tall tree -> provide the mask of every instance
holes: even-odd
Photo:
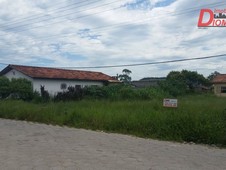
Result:
[[[161,87],[165,90],[169,92],[171,95],[175,96],[182,95],[186,93],[194,92],[195,88],[196,88],[203,85],[205,86],[209,85],[209,81],[202,75],[194,71],[183,70],[181,71],[172,71],[168,74],[165,82],[161,83]]]
[[[131,79],[130,74],[133,72],[127,69],[123,69],[122,72],[122,74],[118,75],[119,80],[125,83],[125,84],[129,84],[131,81]]]
[[[215,71],[214,72],[210,74],[207,78],[209,81],[212,81],[216,76],[220,74],[219,72]]]

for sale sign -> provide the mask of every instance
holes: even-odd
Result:
[[[164,107],[168,107],[177,108],[178,106],[178,100],[176,99],[164,99],[163,101],[163,105]]]

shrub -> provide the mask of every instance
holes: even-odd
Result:
[[[84,90],[84,95],[89,98],[99,99],[102,98],[106,98],[107,94],[108,93],[104,93],[106,92],[106,88],[104,89],[103,87],[95,86],[89,86],[91,87],[86,87],[82,90]]]
[[[30,81],[26,79],[18,78],[20,79],[12,79],[10,83],[10,87],[12,96],[23,100],[31,100],[33,96],[33,90],[32,85]]]
[[[39,103],[43,102],[43,99],[38,91],[34,91],[33,95],[32,100],[34,103]]]
[[[0,99],[3,98],[5,98],[9,96],[10,94],[10,83],[9,79],[8,79],[5,77],[0,77]]]
[[[133,99],[137,98],[137,91],[136,93],[135,89],[130,88],[132,87],[126,86],[124,87],[119,90],[119,94],[122,99]]]
[[[144,100],[148,100],[156,98],[163,98],[167,96],[170,96],[162,90],[162,89],[154,87],[147,87],[149,88],[144,88],[137,90],[137,97],[140,99]]]
[[[18,78],[20,79],[12,79],[10,83],[10,89],[12,96],[13,97],[14,97],[24,100],[31,100],[33,96],[33,90],[32,85],[30,81],[26,79]]]
[[[81,100],[83,97],[84,92],[83,91],[80,86],[74,86],[76,87],[70,86],[69,86],[67,90],[67,91],[62,92],[58,92],[56,96],[54,97],[54,101],[62,101],[77,100]]]
[[[210,86],[210,82],[202,75],[197,73],[197,72],[185,70],[181,70],[183,71],[171,71],[167,76],[166,80],[160,83],[160,87],[165,91],[172,95],[173,96],[181,96],[187,94],[195,93],[197,88],[201,86],[205,86],[208,87]]]
[[[90,87],[86,87],[84,90],[85,97],[97,99],[101,99],[120,100],[120,99],[127,100],[137,100],[135,99],[147,100],[155,98],[160,98],[166,95],[165,94],[169,95],[166,93],[162,90],[160,88],[156,88],[150,87],[148,88],[136,89],[128,85],[120,84],[122,85],[112,85],[100,87],[93,87],[95,86]]]
[[[50,96],[48,91],[46,89],[45,91],[45,86],[40,85],[42,86],[40,87],[41,93],[41,97],[43,102],[48,102],[50,100]]]

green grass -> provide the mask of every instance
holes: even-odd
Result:
[[[78,128],[83,128],[97,130],[102,130],[110,132],[114,132],[134,135],[147,138],[152,138],[164,140],[181,141],[200,143],[209,144],[213,144],[221,146],[226,146],[226,98],[222,98],[209,95],[196,95],[179,98],[179,108],[162,108],[162,99],[154,99],[149,101],[145,100],[133,101],[135,100],[127,101],[90,100],[86,100],[71,102],[65,102],[41,104],[30,103],[21,101],[12,101],[10,100],[0,101],[0,117],[11,119],[26,120],[50,124],[65,125]]]

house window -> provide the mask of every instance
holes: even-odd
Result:
[[[226,86],[222,86],[221,89],[221,93],[226,93]]]
[[[76,90],[80,90],[81,89],[81,85],[75,85]]]
[[[61,85],[61,89],[64,90],[67,88],[67,84],[66,83],[62,83]]]

